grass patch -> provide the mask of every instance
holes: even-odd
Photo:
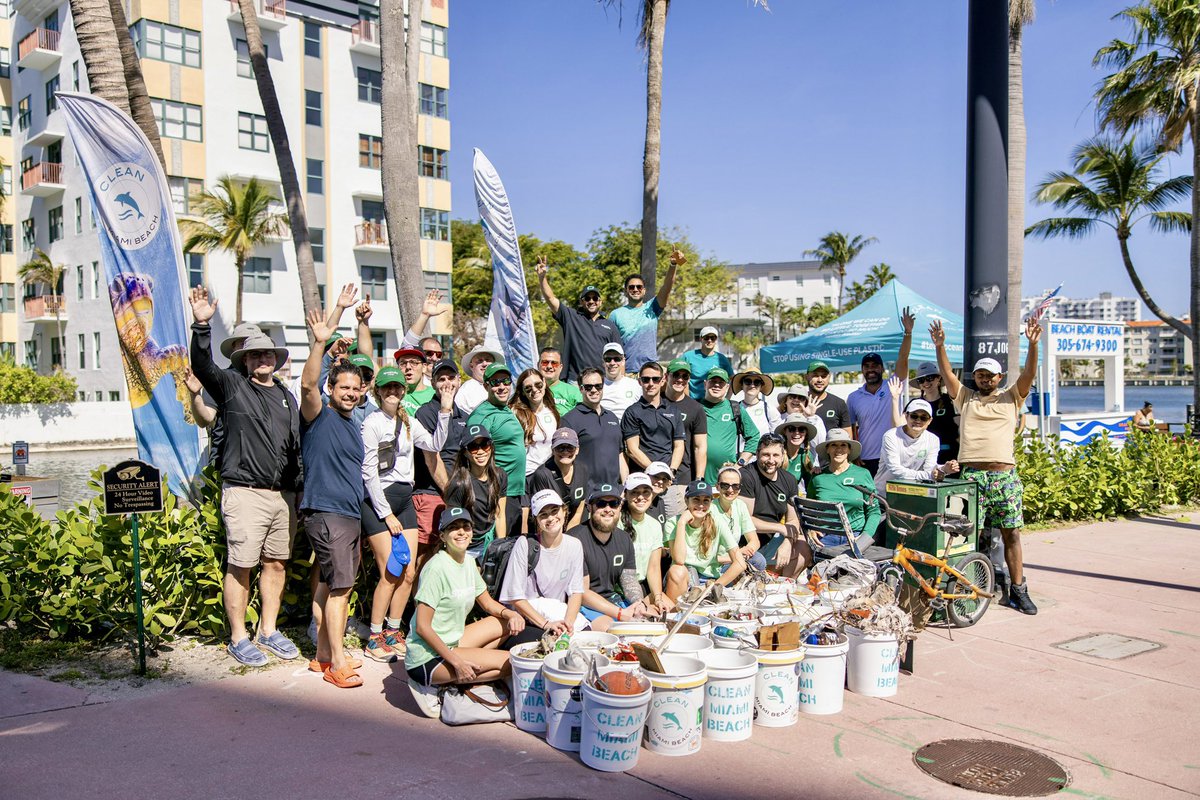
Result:
[[[94,650],[94,646],[83,642],[27,637],[14,628],[0,629],[0,668],[17,672],[35,672],[43,669],[52,664],[82,660]]]

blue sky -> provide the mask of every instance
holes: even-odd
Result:
[[[966,4],[958,1],[849,0],[835,7],[812,0],[773,0],[769,14],[743,0],[673,3],[665,41],[660,225],[682,227],[702,252],[732,263],[796,260],[831,229],[878,237],[851,267],[849,279],[861,278],[871,264],[886,261],[903,281],[945,306],[961,309],[965,180]],[[453,217],[477,219],[471,177],[472,147],[487,153],[507,186],[519,231],[584,246],[593,230],[609,224],[640,221],[645,77],[643,58],[635,43],[635,1],[627,0],[624,22],[593,0],[453,0],[450,32]],[[1069,168],[1071,150],[1095,131],[1094,89],[1103,74],[1090,65],[1096,49],[1127,31],[1112,15],[1130,3],[1105,0],[1042,0],[1024,44],[1029,187],[1053,170]],[[1025,242],[1025,295],[1035,295],[1064,281],[1065,296],[1089,296],[1102,291],[1134,297],[1112,234],[1105,229],[1084,242]],[[1157,302],[1179,315],[1186,310],[1187,239],[1139,229],[1130,240],[1135,262]],[[1187,172],[1187,160],[1172,157],[1163,176]],[[1029,202],[1028,222],[1053,213]]]

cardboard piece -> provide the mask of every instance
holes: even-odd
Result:
[[[767,651],[782,651],[799,649],[800,643],[800,623],[795,621],[765,626],[759,628],[758,635],[759,649]]]
[[[638,658],[639,665],[643,670],[654,672],[658,674],[665,674],[665,669],[657,650],[647,645],[635,642],[630,645]]]

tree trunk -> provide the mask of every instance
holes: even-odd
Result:
[[[125,14],[123,0],[109,0],[109,5],[122,65],[131,114],[134,121],[146,136],[166,174],[168,170],[161,142],[158,124],[149,99],[140,64],[140,60],[131,38]]]
[[[417,169],[417,90],[420,43],[420,2],[409,0],[407,13],[408,31],[405,35],[406,14],[403,0],[380,0],[380,29],[382,84],[382,129],[388,133],[383,138],[382,182],[385,218],[394,279],[397,287],[397,298],[404,326],[411,325],[420,313],[424,283],[421,260],[419,179]]]
[[[837,307],[838,315],[841,316],[843,307],[844,289],[844,283],[846,272],[846,264],[838,264],[837,268],[839,291],[838,290]]]
[[[1118,235],[1118,240],[1124,265],[1135,290],[1138,295],[1151,311],[1164,322],[1184,336],[1195,340],[1191,327],[1164,311],[1152,298],[1138,275],[1132,262],[1126,239]]]
[[[108,0],[69,0],[76,35],[87,73],[90,93],[115,105],[126,114],[130,114],[129,96],[118,43]]]
[[[243,279],[246,256],[239,252],[235,254],[235,266],[237,285],[236,284],[235,307],[235,326],[241,324],[243,320],[243,289],[244,279]]]
[[[1200,131],[1200,105],[1197,101],[1195,88],[1192,88],[1189,93],[1191,116],[1190,128],[1193,152],[1192,193],[1192,223],[1190,235],[1190,332],[1193,367],[1193,408],[1200,415],[1200,380],[1196,380],[1196,373],[1200,368],[1200,142],[1196,139]],[[1187,420],[1194,425],[1195,420]],[[1197,433],[1194,427],[1193,436]]]
[[[1008,120],[1008,247],[1007,322],[1008,348],[1006,369],[1011,372],[1020,364],[1021,302],[1023,291],[1023,249],[1025,221],[1026,135],[1023,101],[1023,27],[1019,24],[1010,25],[1008,72],[1009,115]]]
[[[647,58],[647,111],[643,168],[643,215],[641,225],[641,275],[646,287],[645,298],[653,297],[656,289],[657,249],[657,213],[660,166],[663,46],[669,0],[649,0],[647,11],[650,15],[646,38]]]
[[[303,307],[306,316],[313,311],[323,314],[316,277],[303,194],[301,193],[286,127],[267,60],[253,0],[238,0],[246,36],[246,42],[280,175],[296,257]],[[238,321],[241,322],[241,291],[239,266]],[[310,345],[314,342],[309,331]]]

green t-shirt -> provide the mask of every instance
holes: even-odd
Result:
[[[651,555],[656,550],[664,547],[664,532],[662,523],[656,518],[647,513],[640,522],[632,521],[635,561],[638,580],[645,580]]]
[[[550,392],[554,399],[560,418],[583,401],[581,392],[576,385],[560,380],[550,386]]]
[[[704,480],[712,484],[716,484],[719,471],[724,464],[736,462],[740,451],[738,445],[738,427],[733,418],[732,407],[727,399],[711,406],[706,400],[701,402],[707,417],[707,457]],[[744,407],[739,404],[739,408],[742,419],[742,428],[747,438],[743,446],[744,451],[756,452],[760,436],[757,426]]]
[[[494,455],[497,467],[506,473],[508,481],[506,496],[517,497],[524,495],[525,491],[526,465],[526,450],[523,427],[513,412],[507,406],[497,406],[486,400],[469,417],[467,426],[481,425],[489,431],[493,438]]]
[[[868,504],[865,495],[850,486],[855,485],[868,489],[874,493],[876,489],[873,478],[866,468],[851,464],[843,473],[837,475],[824,471],[814,476],[811,481],[812,495],[816,500],[827,502],[839,502],[843,504],[850,525],[855,533],[874,533],[879,523],[881,514],[878,504],[873,499]]]
[[[429,386],[416,389],[409,389],[406,393],[402,401],[402,405],[411,418],[416,412],[422,405],[435,396],[435,391],[433,387]]]
[[[474,559],[466,556],[461,564],[443,550],[431,557],[420,574],[418,587],[414,600],[434,608],[432,630],[450,649],[457,646],[464,630],[467,616],[479,595],[487,590]],[[410,622],[410,631],[405,658],[405,668],[411,668],[425,664],[437,655],[417,632],[415,610]]]
[[[785,470],[794,476],[801,486],[806,486],[812,475],[812,456],[810,450],[805,446],[799,451],[795,457],[791,458],[785,466]]]
[[[717,535],[706,553],[700,552],[701,530],[688,525],[684,528],[686,551],[685,566],[694,567],[702,578],[715,578],[721,575],[721,565],[719,561],[719,555],[737,547],[737,543],[732,534],[729,525],[723,517],[713,515],[717,530]],[[668,522],[669,531],[668,535],[673,542],[678,520],[676,516]]]
[[[748,508],[744,502],[738,498],[734,498],[731,504],[730,510],[727,514],[722,508],[719,500],[715,498],[710,507],[710,513],[720,521],[724,522],[731,534],[732,539],[740,546],[749,531],[754,533],[756,529]]]

